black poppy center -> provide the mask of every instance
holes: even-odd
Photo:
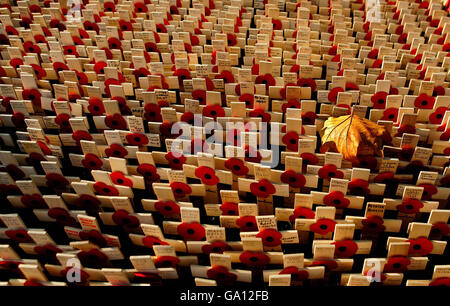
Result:
[[[117,183],[122,184],[124,183],[123,179],[119,178],[118,180],[117,178]]]
[[[444,116],[442,114],[438,114],[437,113],[436,118],[440,119]]]
[[[324,224],[322,224],[321,226],[320,224],[320,229],[325,230],[329,227],[328,226]]]
[[[122,218],[122,223],[127,224],[128,224],[132,221],[130,219],[125,217],[126,218]]]
[[[341,246],[338,248],[339,252],[345,252],[347,249],[347,247],[345,246]]]
[[[373,223],[369,223],[368,226],[370,228],[376,228],[377,226],[377,224],[372,222]]]
[[[258,258],[254,256],[253,256],[248,259],[252,262],[257,262],[258,260]]]
[[[411,210],[415,207],[412,205],[407,205],[405,206],[407,210]]]
[[[334,178],[335,174],[334,172],[330,172],[329,171],[328,176],[332,178],[333,176]]]
[[[423,105],[421,106],[425,106],[429,103],[425,100],[424,101],[423,100],[421,104]]]
[[[89,260],[92,261],[97,261],[98,260],[98,256],[94,254],[89,254],[88,257]]]
[[[228,210],[228,214],[231,215],[235,215],[235,211],[233,210]]]
[[[264,186],[260,186],[259,188],[261,192],[263,192],[267,191],[267,188]]]
[[[214,110],[213,110],[209,113],[213,116],[216,116],[217,112]]]
[[[188,229],[187,232],[190,236],[191,235],[195,234],[195,231],[192,229]]]
[[[110,193],[110,189],[105,187],[104,189],[103,187],[103,191],[106,193]]]
[[[337,205],[341,204],[341,200],[337,199],[334,199],[333,202],[333,204]]]
[[[385,103],[384,99],[379,99],[378,102],[380,105],[384,104]]]
[[[390,119],[395,119],[395,115],[393,114],[391,114],[387,117]]]
[[[274,240],[274,238],[270,236],[268,237],[266,237],[266,241],[271,242],[275,241]]]
[[[294,139],[290,139],[289,142],[291,144],[295,144],[296,142],[296,140]]]
[[[26,237],[25,236],[23,233],[17,233],[16,236],[16,238],[22,239]]]
[[[217,273],[217,276],[216,274],[217,278],[221,279],[225,279],[226,278],[226,274],[224,273]]]
[[[417,244],[414,244],[413,247],[414,250],[420,250],[421,249],[421,245]]]
[[[234,165],[233,168],[235,171],[239,171],[241,169],[239,165]]]
[[[289,182],[293,182],[292,183],[296,182],[296,177],[293,176],[289,178]]]
[[[115,120],[113,120],[112,123],[113,126],[118,126],[119,124],[119,122]]]
[[[216,246],[217,247],[213,247],[212,250],[214,253],[218,253],[222,251],[221,248]]]
[[[182,194],[183,192],[184,191],[180,188],[176,188],[178,189],[175,189],[175,192],[178,194]]]
[[[247,228],[248,226],[249,228],[254,226],[255,225],[251,222],[248,222],[245,224]]]
[[[180,163],[179,159],[173,159],[173,163],[175,164],[179,164]]]
[[[430,231],[434,234],[440,234],[441,232],[439,228],[434,228]]]
[[[209,174],[206,174],[204,175],[205,179],[209,179],[208,180],[212,178],[213,177]]]
[[[401,268],[401,264],[399,263],[394,263],[393,266],[396,270],[397,269]]]

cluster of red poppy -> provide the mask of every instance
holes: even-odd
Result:
[[[0,268],[11,285],[37,286],[66,281],[74,271],[64,265],[69,258],[80,261],[78,285],[109,280],[103,268],[129,269],[130,261],[137,271],[121,275],[132,282],[159,284],[172,277],[191,283],[199,274],[219,285],[232,285],[242,281],[268,280],[266,275],[291,275],[291,284],[300,285],[318,278],[326,282],[331,274],[350,272],[375,277],[375,272],[353,260],[359,256],[384,258],[380,282],[394,282],[392,274],[418,270],[431,271],[420,263],[445,253],[449,213],[443,209],[450,196],[450,108],[446,59],[450,54],[446,23],[447,11],[420,0],[405,5],[388,1],[383,7],[381,24],[369,20],[365,0],[352,0],[349,11],[335,1],[329,1],[329,8],[319,8],[311,2],[286,3],[284,12],[274,13],[279,7],[264,1],[264,18],[253,8],[212,0],[194,3],[179,0],[156,4],[149,0],[92,2],[85,0],[78,6],[66,7],[55,0],[17,5],[1,4],[0,43],[3,51],[0,63],[0,164],[0,195],[4,200],[6,213],[0,215]],[[338,162],[330,158],[340,152],[324,152],[317,134],[328,117],[355,113],[387,127],[395,141],[383,149],[384,157],[358,156],[357,160]],[[450,275],[436,272],[428,285],[449,285]],[[286,255],[314,254],[288,266]],[[228,122],[243,123],[243,127],[223,131],[217,127]],[[20,270],[23,262],[35,267],[35,277]],[[147,253],[146,270],[132,260]],[[227,255],[224,265],[212,264],[215,254]],[[346,19],[353,20],[352,39],[347,40]],[[264,132],[270,133],[281,131],[265,143],[270,150],[264,150]],[[268,169],[267,165],[279,156],[282,165]],[[72,13],[82,9],[81,20],[74,21]],[[325,245],[334,251],[321,254],[319,246]],[[374,203],[383,207],[382,212],[369,210]],[[386,243],[388,253],[374,248]],[[418,32],[426,43],[415,39]],[[389,43],[380,38],[389,34]],[[199,272],[193,267],[200,263]]]

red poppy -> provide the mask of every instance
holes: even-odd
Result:
[[[268,73],[267,74],[261,75],[260,75],[255,79],[255,83],[258,84],[265,84],[266,88],[266,90],[268,90],[270,86],[275,86],[276,82],[272,74]]]
[[[388,273],[404,273],[407,269],[411,262],[407,257],[401,256],[394,256],[389,258],[386,264],[385,264],[383,272]]]
[[[340,92],[344,92],[345,90],[341,87],[336,87],[332,89],[329,92],[328,96],[328,100],[333,103],[336,103],[339,91]]]
[[[448,109],[447,107],[439,107],[432,113],[431,113],[429,117],[430,123],[435,124],[441,124],[445,114]]]
[[[12,26],[6,26],[5,29],[6,33],[10,36],[15,36],[19,35],[19,32]]]
[[[329,195],[324,196],[323,201],[325,205],[329,206],[333,206],[337,208],[347,208],[350,203],[350,201],[349,200],[345,198],[345,196],[342,192],[338,191],[333,191],[328,194]]]
[[[177,226],[177,228],[178,234],[186,241],[200,241],[204,239],[205,237],[205,230],[203,226],[196,222],[194,222],[188,223],[184,222]]]
[[[128,229],[135,228],[139,227],[140,223],[138,218],[136,216],[130,215],[128,211],[121,209],[116,211],[115,211],[112,216],[112,220],[118,225],[123,226]]]
[[[93,139],[89,132],[81,130],[76,130],[78,131],[73,132],[72,137],[77,143],[79,146],[80,141],[83,140],[91,141]]]
[[[23,46],[24,48],[27,53],[35,53],[40,54],[41,52],[41,50],[39,46],[34,44],[30,41],[28,41],[23,44]]]
[[[314,261],[311,265],[312,267],[317,266],[325,266],[326,271],[330,271],[336,269],[338,266],[337,262],[333,260],[321,260],[317,261]]]
[[[87,153],[82,161],[83,166],[88,169],[91,170],[99,170],[101,169],[103,164],[102,160],[95,155],[96,154]]]
[[[441,86],[435,86],[433,92],[433,94],[431,94],[435,97],[437,96],[441,96],[445,95],[445,88]]]
[[[194,121],[195,115],[191,112],[184,112],[180,118],[180,121],[187,123],[191,125],[195,124],[194,123]]]
[[[225,112],[224,110],[220,105],[216,104],[214,105],[209,105],[203,108],[203,115],[209,117],[216,119],[219,117],[223,117],[225,116]]]
[[[290,274],[291,276],[291,280],[297,281],[301,281],[305,280],[309,278],[309,274],[307,270],[300,269],[294,266],[290,266],[283,269],[279,274],[281,275],[286,274]]]
[[[170,152],[165,155],[166,160],[169,162],[169,166],[174,170],[181,170],[183,169],[183,165],[186,161],[186,157],[184,157],[184,155],[180,153],[176,153],[175,155],[171,152]]]
[[[14,58],[9,61],[11,62],[9,62],[12,67],[17,70],[20,66],[24,64],[22,60],[23,59],[18,58]]]
[[[79,208],[84,209],[89,213],[95,213],[99,211],[100,209],[101,202],[94,196],[93,196],[86,194],[82,194],[74,201],[74,205]]]
[[[63,51],[65,55],[74,55],[75,57],[79,57],[79,55],[77,51],[76,46],[72,45],[68,46],[63,46]]]
[[[376,109],[384,109],[386,108],[386,104],[387,96],[389,95],[387,92],[382,91],[375,93],[371,98],[371,100],[373,104],[373,108]]]
[[[261,238],[264,246],[272,247],[280,245],[282,243],[281,238],[282,238],[282,234],[276,230],[274,229],[262,229],[256,236],[257,238]]]
[[[55,119],[55,123],[59,125],[62,130],[71,130],[69,119],[71,118],[71,116],[65,113],[61,113],[57,115]]]
[[[420,200],[414,199],[406,199],[404,200],[403,200],[402,204],[396,206],[397,210],[400,212],[407,214],[415,214],[419,212],[422,207],[423,209],[424,205]]]
[[[329,233],[334,232],[335,227],[336,223],[334,220],[328,219],[323,218],[316,221],[316,223],[315,223],[310,226],[310,230],[313,231],[313,232],[321,235],[325,235]]]
[[[196,176],[201,179],[202,183],[206,185],[217,185],[219,182],[219,178],[215,175],[215,171],[212,168],[204,166],[199,166],[201,167],[196,168],[195,173]]]
[[[109,128],[114,129],[124,130],[127,128],[127,124],[126,121],[121,114],[115,113],[117,114],[111,115],[109,115],[105,117],[105,123]]]
[[[336,241],[331,244],[335,244],[335,256],[341,258],[347,258],[351,257],[357,252],[358,248],[358,246],[353,240],[347,239],[348,240]]]
[[[104,68],[107,67],[107,63],[106,63],[102,61],[98,61],[100,62],[96,62],[94,66],[94,71],[98,74],[104,74],[105,72],[104,73]]]
[[[301,87],[310,87],[312,92],[316,91],[317,85],[315,80],[311,78],[306,79],[304,78],[299,78],[297,81],[297,85]]]
[[[233,273],[229,272],[227,268],[223,266],[217,266],[217,265],[207,270],[207,277],[214,280],[220,285],[231,285],[236,281],[237,277],[237,275]]]
[[[397,122],[398,118],[398,108],[387,108],[389,109],[385,109],[383,115],[382,120],[387,120],[395,122],[393,123]]]
[[[293,214],[289,217],[290,222],[294,225],[295,223],[295,219],[299,218],[300,219],[314,219],[315,217],[315,213],[311,209],[303,207],[296,207],[294,210]]]
[[[94,248],[87,251],[82,251],[78,253],[77,252],[77,256],[81,262],[83,266],[89,267],[92,268],[101,268],[109,265],[109,261],[108,256],[99,250]]]
[[[396,135],[395,133],[395,137],[399,137],[403,135],[405,133],[411,134],[415,134],[416,132],[416,130],[414,126],[410,125],[401,125],[399,129],[398,128]]]
[[[52,19],[50,22],[50,27],[53,28],[58,28],[60,32],[66,30],[66,26],[60,21],[56,19]]]
[[[178,257],[172,256],[158,256],[154,261],[155,266],[159,268],[176,268],[180,260]]]
[[[450,136],[450,128],[448,129],[443,133],[441,134],[440,139],[441,140],[445,141],[449,140]],[[439,131],[439,128],[438,129]]]
[[[344,176],[343,172],[339,170],[337,170],[337,168],[335,165],[331,164],[326,164],[319,170],[318,174],[320,178],[329,180],[332,178],[338,178],[342,179]]]
[[[71,216],[71,214],[66,209],[59,207],[53,207],[48,210],[48,216],[56,220],[56,222],[65,226],[76,226],[77,222],[75,218]]]
[[[112,157],[123,158],[128,155],[128,151],[122,146],[118,144],[111,144],[111,145],[109,148],[105,149],[105,153],[108,157]]]
[[[399,153],[399,159],[403,161],[409,161],[413,155],[415,148],[410,146],[411,145],[403,145],[400,152]]]
[[[429,254],[433,249],[433,244],[431,241],[424,237],[419,237],[421,238],[413,239],[408,239],[407,242],[410,242],[409,253],[410,254],[425,256]]]
[[[263,253],[259,253],[247,251],[243,251],[239,257],[240,262],[244,263],[245,264],[250,267],[263,267],[270,263],[270,257]]]
[[[119,194],[118,190],[113,186],[108,185],[102,182],[96,182],[93,186],[96,192],[101,195],[110,196],[118,196]]]
[[[262,122],[266,122],[266,123],[270,122],[271,118],[271,116],[270,114],[265,112],[263,109],[258,108],[249,112],[249,116],[252,117],[258,117],[262,119]]]
[[[104,114],[105,112],[105,108],[101,99],[94,97],[90,98],[89,101],[88,110],[92,115],[96,116],[100,116]]]
[[[429,286],[450,286],[450,278],[448,277],[441,277],[443,278],[438,278],[434,280],[429,283]]]
[[[288,108],[300,109],[301,107],[301,106],[300,102],[295,99],[292,99],[282,105],[282,112],[285,114]]]
[[[435,101],[435,99],[433,96],[429,96],[425,94],[421,94],[415,99],[414,106],[421,109],[433,109]]]
[[[227,33],[227,42],[228,46],[235,46],[237,43],[237,39],[236,35],[231,33]]]
[[[362,224],[363,226],[362,231],[368,233],[379,233],[385,231],[386,227],[383,225],[384,221],[381,217],[377,216],[370,216],[362,220]]]
[[[276,191],[275,187],[266,179],[262,179],[262,180],[250,184],[250,188],[251,192],[252,193],[258,197],[262,198],[266,198],[275,193]]]
[[[184,79],[190,79],[191,77],[190,71],[186,69],[176,69],[173,74],[173,75],[178,77],[179,82],[182,83]]]
[[[248,145],[246,145],[245,148],[245,161],[249,162],[258,163],[262,160],[262,156],[261,156],[260,152],[253,148]]]
[[[52,244],[44,244],[46,245],[42,245],[36,246],[35,245],[34,250],[37,254],[50,260],[55,260],[56,258],[56,254],[58,253],[62,253],[62,250],[54,245]]]
[[[110,37],[108,40],[108,44],[110,49],[121,49],[122,45],[121,46],[121,41],[118,39],[114,37]]]
[[[30,208],[44,208],[47,206],[46,203],[40,194],[33,194],[31,195],[27,194],[22,196],[21,197],[21,203],[27,207]]]
[[[426,201],[431,199],[433,195],[437,193],[438,192],[437,188],[433,185],[429,184],[421,184],[417,186],[419,187],[423,187],[424,189],[422,196],[422,200],[424,200]]]
[[[369,184],[367,181],[360,179],[354,179],[350,182],[349,182],[348,186],[350,194],[359,196],[363,196],[369,194],[370,192],[369,187],[368,189]]]
[[[315,119],[317,118],[317,114],[316,116],[315,112],[305,112],[307,113],[302,113],[302,125],[314,125],[315,123]]]
[[[180,207],[175,202],[171,201],[159,201],[155,203],[155,209],[165,217],[171,217],[171,216],[180,214]]]
[[[23,99],[27,100],[31,100],[33,105],[36,106],[40,107],[41,105],[41,94],[39,90],[37,89],[25,89],[22,91],[22,95]]]
[[[129,144],[135,146],[144,146],[148,144],[149,142],[149,141],[146,135],[141,133],[131,133],[126,135],[126,139]]]
[[[146,236],[142,239],[143,245],[149,248],[153,248],[154,245],[169,245],[168,243],[156,237],[152,236]]]
[[[225,167],[230,170],[232,171],[232,173],[238,176],[245,176],[248,172],[249,171],[248,167],[245,166],[244,161],[238,158],[229,158],[225,163]]]
[[[252,231],[256,231],[257,229],[256,219],[255,216],[241,216],[236,222],[240,229],[240,231],[247,232]]]
[[[160,107],[158,104],[150,103],[149,103],[144,106],[144,118],[149,121],[154,122],[162,122],[161,108]]]
[[[288,184],[289,184],[290,187],[295,188],[300,188],[304,186],[306,182],[304,175],[300,173],[296,173],[295,171],[291,170],[287,170],[281,174],[280,178],[283,183]]]
[[[9,238],[17,242],[22,243],[29,243],[33,242],[32,238],[28,235],[27,230],[23,229],[19,229],[15,230],[6,230],[5,233]]]
[[[118,171],[115,171],[110,174],[110,177],[113,183],[119,185],[131,187],[133,187],[133,183],[132,180],[129,179],[125,177],[125,176],[122,172]]]
[[[180,182],[173,182],[169,184],[171,188],[176,199],[177,198],[183,198],[188,195],[192,193],[192,190],[190,186],[184,183]]]
[[[254,102],[254,95],[252,94],[244,94],[240,96],[239,99],[240,102],[245,102],[246,106],[246,108],[253,108]]]
[[[285,144],[287,149],[291,151],[298,151],[298,145],[299,137],[298,133],[294,131],[291,131],[287,133],[282,137],[282,142]]]
[[[5,167],[1,169],[0,170],[1,171],[3,172],[3,170],[7,172],[15,181],[19,180],[25,177],[25,173],[17,166],[13,164],[10,164]]]
[[[378,53],[379,53],[378,49],[373,49],[368,53],[367,57],[371,59],[376,59],[378,57]]]
[[[98,34],[100,29],[99,28],[97,24],[93,22],[88,21],[84,21],[83,25],[85,29],[85,30],[90,31],[94,31]]]
[[[233,74],[232,73],[232,72],[225,70],[224,69],[221,73],[215,76],[215,79],[224,79],[224,83],[235,83],[235,79]]]
[[[147,182],[152,182],[159,181],[160,177],[155,166],[151,164],[143,163],[144,164],[140,164],[137,168],[137,172],[142,175]]]
[[[69,181],[62,175],[58,173],[49,173],[47,174],[46,175],[47,185],[51,188],[62,189],[69,185]]]
[[[215,241],[215,242],[208,244],[202,246],[202,252],[207,255],[212,254],[210,253],[223,254],[224,251],[228,251],[232,249],[231,248],[227,243],[220,241]]]

